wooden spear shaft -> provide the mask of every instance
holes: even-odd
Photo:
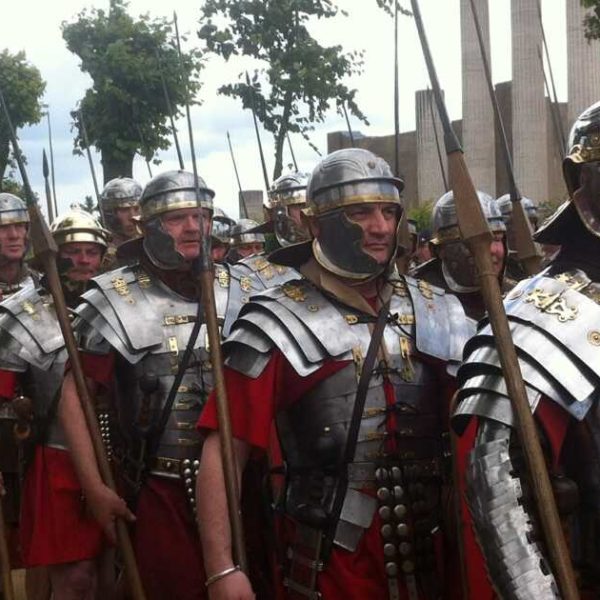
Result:
[[[105,484],[116,492],[116,485],[102,439],[93,403],[88,390],[75,338],[73,332],[56,264],[57,246],[41,213],[32,191],[8,110],[0,89],[0,104],[8,125],[15,157],[21,174],[30,221],[30,237],[36,258],[40,260],[47,279],[48,287],[53,299],[55,312],[64,340],[77,390],[93,447],[100,475]],[[145,600],[145,598],[130,539],[126,525],[122,519],[118,519],[116,525],[118,542],[122,553],[131,593],[135,600]]]
[[[7,533],[6,529],[2,502],[2,498],[0,496],[0,564],[2,580],[2,588],[5,600],[15,600],[14,588],[11,573],[11,568],[10,557],[7,540]]]
[[[466,165],[460,144],[453,130],[442,97],[439,83],[428,44],[417,0],[411,0],[413,12],[438,109],[444,129],[450,182],[454,195],[459,225],[463,239],[468,246],[477,266],[480,290],[488,313],[508,392],[515,415],[516,427],[526,461],[529,479],[553,568],[562,596],[566,600],[575,600],[579,598],[568,550],[563,534],[549,477],[527,396],[501,295],[498,279],[493,267],[490,251],[492,237],[481,209],[475,189]]]

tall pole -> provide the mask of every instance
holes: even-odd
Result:
[[[298,172],[298,166],[295,155],[294,151],[289,134],[289,132],[286,132],[286,136],[290,152],[294,166],[295,171]]]
[[[45,149],[43,151],[43,175],[45,183],[45,193],[47,202],[48,222],[52,223],[56,215],[53,212],[53,204],[52,197],[49,180],[49,171],[48,162]]]
[[[205,235],[202,223],[202,210],[200,213],[201,249],[199,271],[198,275],[208,334],[210,357],[214,379],[221,451],[223,462],[223,471],[233,546],[236,559],[241,569],[248,575],[248,569],[241,517],[236,459],[234,449],[229,406],[223,370],[223,363],[214,289],[214,280],[213,267],[210,250],[210,236]],[[200,201],[200,192],[197,171],[190,108],[189,88],[186,88],[186,101],[185,105],[193,172],[198,204]],[[180,41],[176,14],[174,14],[175,31],[181,67],[183,67]]]
[[[541,256],[532,237],[532,229],[522,204],[522,197],[516,182],[510,153],[502,116],[494,89],[489,62],[484,42],[480,21],[474,0],[470,0],[470,4],[479,46],[485,76],[499,136],[501,143],[502,154],[509,182],[509,189],[512,205],[512,220],[515,233],[515,248],[519,260],[523,265],[527,274],[532,275],[539,272],[541,264]]]
[[[49,145],[50,157],[50,169],[52,190],[52,194],[54,210],[55,217],[58,213],[57,206],[57,200],[55,182],[54,158],[53,147],[53,140],[51,124],[50,111],[48,107],[46,114],[47,118],[48,130]]]
[[[264,182],[267,196],[269,195],[270,186],[263,149],[261,141],[256,113],[256,108],[254,88],[249,78],[248,71],[245,75],[247,85],[250,89],[250,96],[254,127],[258,145],[261,164]]]
[[[94,405],[89,393],[76,341],[73,332],[56,264],[57,246],[41,213],[35,197],[32,191],[4,97],[0,89],[0,104],[8,126],[14,153],[22,179],[30,221],[30,237],[36,258],[41,262],[53,300],[55,312],[64,340],[78,394],[89,432],[100,475],[107,486],[116,492],[116,484],[102,439]],[[145,600],[145,596],[139,575],[127,527],[122,518],[116,520],[117,538],[122,555],[132,597],[136,600]]]
[[[397,178],[400,172],[400,161],[399,156],[400,152],[399,145],[400,129],[399,106],[399,83],[398,60],[398,14],[399,16],[398,2],[395,0],[394,21],[394,129],[395,133],[394,142],[394,173]]]
[[[230,136],[229,131],[227,131],[227,137],[230,154],[238,186],[239,194],[242,204],[244,214],[245,218],[249,218],[249,215],[240,179]]]
[[[444,102],[421,16],[418,0],[411,0],[415,20],[443,128],[451,185],[454,195],[459,226],[463,240],[468,246],[477,266],[479,285],[494,336],[508,393],[515,415],[516,426],[525,458],[530,483],[552,564],[562,596],[567,600],[575,600],[579,597],[549,478],[545,460],[539,441],[535,422],[532,415],[520,368],[503,304],[498,279],[492,264],[490,246],[493,238],[481,208],[476,191],[465,162],[461,146],[452,127]]]
[[[435,141],[439,164],[444,186],[445,191],[448,192],[449,190],[445,168],[443,161],[442,152],[438,133],[436,125],[435,116],[433,105],[433,100],[430,92],[430,88],[427,86],[427,99],[430,111]]]
[[[10,556],[7,540],[7,534],[2,503],[2,499],[0,496],[0,561],[1,583],[0,589],[3,593],[3,598],[6,600],[15,600],[15,595],[12,578]]]
[[[342,107],[343,115],[344,115],[350,139],[351,147],[355,148],[355,141],[352,129],[350,123],[349,118],[346,107],[345,102],[342,102]]]
[[[80,107],[78,110],[79,121],[84,142],[86,150],[86,153],[93,182],[94,189],[97,202],[100,208],[101,202],[100,193],[97,180],[93,162],[91,154],[90,144],[85,125],[82,108]]]
[[[136,127],[142,148],[145,146],[145,141],[141,129],[137,123],[136,122]],[[150,178],[154,177],[153,176],[153,175],[151,167],[150,162],[146,156],[144,154],[144,158]]]
[[[163,71],[162,62],[158,48],[155,48],[155,55],[157,60],[162,89],[170,123],[170,127],[176,150],[180,170],[184,170],[185,168],[174,119],[174,114],[166,82]]]

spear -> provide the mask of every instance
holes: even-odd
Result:
[[[155,53],[158,65],[158,68],[164,97],[170,122],[170,126],[176,149],[180,170],[184,171],[184,163],[176,129],[174,119],[174,114],[171,102],[163,72],[159,50],[155,47]]]
[[[101,201],[99,189],[91,153],[89,139],[87,133],[83,116],[83,112],[81,106],[78,110],[78,114],[81,131],[84,141],[86,152],[91,173],[97,202],[99,209],[101,206]]]
[[[141,144],[142,148],[145,146],[145,142],[144,137],[139,126],[140,125],[136,123],[136,127]],[[150,164],[150,162],[146,156],[144,154],[144,159],[147,166],[148,172],[151,179],[153,176],[152,170]]]
[[[436,147],[440,169],[441,174],[443,181],[445,192],[449,191],[449,188],[446,175],[445,168],[443,162],[442,153],[435,118],[432,95],[431,95],[429,86],[427,88],[427,99],[430,111]]]
[[[10,555],[7,542],[7,535],[3,510],[2,498],[0,495],[0,567],[2,583],[0,589],[3,593],[3,598],[6,600],[15,600],[15,596],[11,572]],[[0,487],[2,487],[1,474],[0,476]]]
[[[53,214],[53,205],[51,192],[50,188],[49,177],[49,170],[47,158],[46,153],[44,148],[43,153],[43,174],[45,182],[45,191],[47,203],[48,217],[48,221],[51,223],[54,219],[56,215]]]
[[[351,145],[351,147],[355,148],[355,141],[352,129],[350,123],[346,107],[345,102],[342,102],[342,107],[343,115],[344,115],[350,139]]]
[[[251,107],[254,125],[258,146],[264,181],[267,195],[269,194],[270,187],[262,145],[260,137],[256,112],[256,108],[254,88],[251,84],[248,72],[245,74],[247,86],[250,88],[250,93]]]
[[[116,492],[116,485],[101,436],[94,406],[89,393],[78,350],[77,342],[74,337],[56,264],[57,246],[42,215],[30,185],[26,170],[3,94],[0,88],[0,103],[9,131],[14,153],[22,179],[25,198],[30,219],[30,237],[36,259],[41,263],[48,282],[48,287],[53,299],[56,315],[64,340],[80,401],[90,435],[100,475],[106,485]],[[132,595],[135,600],[146,600],[135,561],[133,550],[126,525],[122,519],[118,519],[116,523],[117,536],[125,567]]]
[[[501,145],[503,160],[506,168],[509,184],[509,189],[512,206],[512,221],[515,233],[515,248],[518,258],[529,276],[539,272],[541,264],[541,256],[533,240],[531,224],[526,215],[521,201],[522,197],[516,182],[510,153],[502,116],[499,107],[492,80],[490,67],[483,38],[480,21],[474,0],[470,0],[470,4],[479,46],[484,71]]]
[[[49,147],[50,155],[50,168],[52,187],[52,192],[54,211],[53,210],[55,217],[58,213],[57,206],[57,200],[55,184],[54,156],[53,149],[53,141],[51,125],[50,114],[49,108],[46,113],[48,126]]]
[[[199,259],[199,271],[198,275],[209,341],[209,348],[216,395],[216,402],[225,485],[234,552],[240,568],[247,574],[248,569],[245,549],[240,507],[236,460],[234,449],[229,406],[224,377],[220,333],[218,324],[214,291],[214,276],[210,248],[210,236],[205,235],[202,223],[202,212],[200,211],[201,251]],[[197,202],[200,203],[200,193],[198,180],[190,109],[189,88],[186,88],[186,114]],[[175,30],[181,68],[183,65],[176,13],[174,13]]]
[[[558,113],[558,105],[553,101],[544,67],[542,53],[538,45],[537,49],[541,70],[543,75],[545,88],[548,98],[552,120],[555,139],[558,147],[558,154],[563,160],[566,147],[563,130],[560,124],[560,116]]]
[[[291,155],[294,166],[295,171],[298,171],[298,166],[293,148],[289,135],[289,132],[286,132],[286,136]]]
[[[531,412],[502,299],[497,276],[494,271],[490,253],[490,245],[493,239],[481,209],[476,192],[464,159],[462,148],[452,127],[444,102],[422,21],[418,0],[411,0],[414,17],[443,128],[451,186],[454,194],[457,215],[462,238],[468,246],[477,266],[479,285],[489,318],[509,395],[514,410],[517,430],[523,450],[531,486],[551,560],[563,598],[573,600],[579,598],[577,590],[544,458],[537,434],[536,426]]]
[[[227,138],[231,157],[238,186],[239,194],[242,204],[244,214],[245,218],[249,218],[249,215],[244,195],[241,184],[233,149],[229,131],[227,131]]]

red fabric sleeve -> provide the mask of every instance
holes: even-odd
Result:
[[[326,361],[323,366],[314,373],[306,377],[300,377],[280,351],[276,349],[261,375],[254,379],[225,366],[225,378],[231,416],[233,436],[255,447],[266,450],[269,446],[271,427],[277,410],[293,403],[321,381],[343,368],[350,361]],[[218,429],[214,391],[209,397],[198,423],[198,428],[212,430]]]
[[[15,372],[0,369],[0,400],[5,399],[12,400],[14,397],[16,392],[17,376],[18,374]]]

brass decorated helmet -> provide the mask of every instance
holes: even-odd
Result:
[[[173,239],[163,228],[161,218],[165,213],[176,210],[190,208],[203,208],[209,210],[212,215],[214,193],[199,175],[195,181],[193,173],[179,170],[163,172],[151,179],[145,187],[140,200],[141,220],[144,226],[143,246],[148,257],[154,265],[162,269],[171,270],[182,268],[186,263],[182,255],[176,251]],[[200,196],[196,197],[196,182]]]
[[[110,232],[101,226],[100,222],[92,215],[86,211],[77,208],[73,208],[68,212],[59,216],[54,220],[50,226],[50,230],[57,245],[60,246],[68,243],[79,242],[86,242],[99,244],[105,249],[107,248],[111,237]]]
[[[236,224],[232,227],[230,237],[230,246],[233,248],[246,244],[257,243],[265,243],[265,238],[264,234],[252,231],[260,225],[257,222],[251,219],[239,219]]]
[[[217,207],[214,207],[212,223],[211,237],[222,244],[230,245],[231,230],[236,224],[235,220],[231,218],[221,209]]]
[[[0,226],[9,224],[20,223],[29,223],[30,221],[26,205],[18,196],[10,193],[0,193]]]
[[[120,177],[111,180],[106,184],[101,194],[99,208],[103,218],[103,221],[112,232],[118,233],[122,233],[120,224],[115,212],[117,208],[125,208],[139,205],[142,189],[141,185],[131,178],[124,177]]]
[[[361,250],[362,228],[347,217],[343,209],[349,206],[368,203],[391,203],[397,205],[399,214],[398,221],[399,225],[402,206],[400,194],[404,186],[403,181],[395,177],[386,161],[366,149],[350,148],[336,151],[330,154],[318,163],[311,175],[307,190],[307,214],[314,216],[318,220],[319,234],[313,241],[313,253],[317,261],[327,270],[339,276],[360,281],[365,281],[378,276],[393,262],[395,251],[386,267]]]
[[[274,232],[278,241],[281,246],[288,246],[308,239],[308,233],[290,216],[289,207],[294,206],[304,207],[306,203],[306,189],[308,184],[309,174],[296,171],[281,175],[273,184],[269,193],[270,203],[272,214]]]

